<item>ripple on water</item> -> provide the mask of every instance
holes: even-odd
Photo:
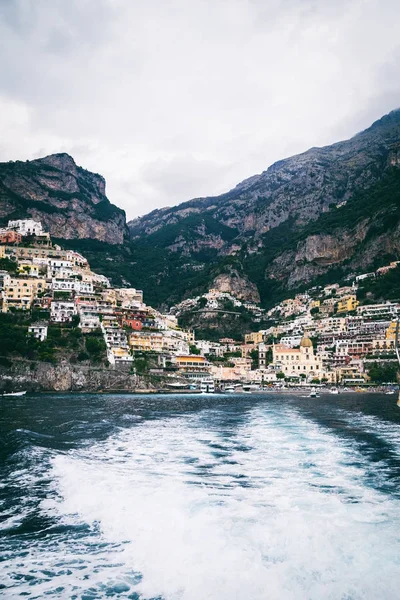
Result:
[[[355,440],[334,435],[328,429],[301,416],[295,407],[258,405],[242,414],[225,414],[223,409],[180,414],[172,418],[134,419],[131,426],[118,431],[105,440],[61,453],[45,451],[13,476],[30,497],[26,510],[34,509],[51,524],[21,536],[15,528],[14,541],[8,547],[6,558],[0,565],[0,578],[10,598],[30,593],[30,597],[97,598],[115,597],[179,600],[221,600],[235,598],[282,600],[329,599],[368,600],[374,598],[397,599],[400,565],[394,550],[399,540],[399,499],[381,491],[380,482],[390,476],[390,465],[382,458],[377,475]],[[372,419],[364,422],[361,414],[358,426],[390,439],[391,431]]]

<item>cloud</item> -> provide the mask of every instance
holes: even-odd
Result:
[[[135,0],[0,0],[0,160],[27,159],[58,151],[69,151],[80,165],[105,175],[109,199],[125,209],[130,217],[195,197],[220,193],[235,186],[241,180],[265,169],[274,161],[316,145],[327,144],[352,135],[400,104],[400,80],[398,74],[400,12],[396,1],[352,0],[212,0],[150,0],[146,3]]]

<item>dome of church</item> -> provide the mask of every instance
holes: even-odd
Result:
[[[311,341],[308,337],[303,337],[300,343],[300,347],[308,347],[312,348],[313,346],[312,342]]]

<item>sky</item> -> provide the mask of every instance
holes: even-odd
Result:
[[[68,152],[83,167],[106,177],[108,198],[126,211],[128,219],[196,197],[215,195],[227,191],[245,178],[267,169],[273,162],[315,146],[325,145],[350,137],[400,105],[400,3],[394,0],[180,0],[0,0],[0,161],[33,159],[57,152]]]

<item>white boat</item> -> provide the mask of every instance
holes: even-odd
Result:
[[[204,379],[200,381],[200,389],[201,393],[207,394],[210,393],[214,393],[215,391],[215,387],[214,380],[210,378],[211,379]]]
[[[319,397],[315,388],[312,388],[308,397],[313,398]]]
[[[336,388],[334,388],[330,390],[330,393],[336,395],[340,394],[339,393],[338,389]]]
[[[26,394],[26,391],[19,391],[21,392],[17,392],[3,393],[1,395],[2,397],[17,396],[22,396]]]
[[[387,396],[388,395],[393,395],[396,393],[393,391],[389,391],[391,390],[385,392]]]
[[[235,391],[235,390],[234,386],[228,386],[230,385],[226,386],[225,385],[224,392],[227,393],[234,393]]]

